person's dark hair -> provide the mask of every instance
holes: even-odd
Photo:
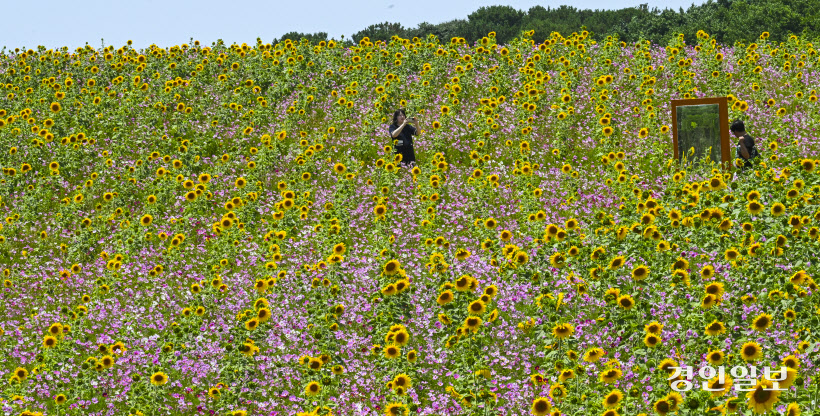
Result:
[[[740,132],[745,131],[745,126],[742,120],[736,120],[731,124],[730,131],[733,132]]]
[[[394,112],[394,113],[392,121],[392,125],[397,126],[398,124],[397,119],[400,114],[404,115],[406,118],[406,113],[404,109],[399,109]]]

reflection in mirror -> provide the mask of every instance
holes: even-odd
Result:
[[[716,163],[721,163],[721,130],[719,104],[707,104],[703,105],[676,106],[678,153],[681,160],[686,160],[688,164],[699,158],[706,156]]]

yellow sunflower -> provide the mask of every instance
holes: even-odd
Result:
[[[705,326],[705,332],[707,335],[714,336],[725,333],[726,329],[724,324],[719,321],[715,320],[711,323]]]
[[[555,338],[560,340],[565,339],[569,337],[574,333],[574,326],[568,323],[563,323],[557,325],[553,328],[552,333]]]
[[[638,265],[640,266],[635,267],[632,272],[632,278],[637,281],[643,280],[647,278],[649,274],[649,269],[647,266],[643,265]]]
[[[168,377],[165,373],[161,372],[157,372],[152,375],[150,380],[153,385],[157,385],[158,386],[166,384],[168,381]]]
[[[762,348],[757,342],[751,341],[743,344],[740,350],[741,358],[748,362],[752,362],[757,360],[762,357]]]
[[[617,368],[611,368],[605,370],[599,374],[599,380],[604,383],[609,384],[613,383],[621,378],[622,374],[621,370]]]
[[[401,355],[401,347],[398,346],[394,344],[393,344],[386,346],[384,349],[384,353],[385,357],[389,359],[393,359]]]
[[[551,405],[547,398],[543,397],[539,397],[534,400],[530,411],[533,415],[538,416],[545,416],[549,413],[551,409]]]
[[[759,414],[771,411],[774,405],[779,399],[781,391],[771,390],[773,385],[772,381],[761,379],[757,383],[754,389],[746,394],[748,408]]]
[[[755,318],[752,324],[752,329],[759,331],[764,331],[771,325],[772,321],[772,316],[766,313],[762,313]]]
[[[311,381],[306,385],[305,390],[305,395],[308,396],[314,396],[320,393],[322,388],[320,384],[319,383],[315,381]]]

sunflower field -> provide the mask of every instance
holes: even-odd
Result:
[[[530,31],[500,46],[492,32],[471,46],[464,39],[404,38],[342,46],[334,40],[201,46],[199,41],[166,48],[94,47],[5,51],[0,57],[0,281],[0,406],[4,415],[597,415],[813,415],[820,406],[820,296],[817,285],[820,226],[820,59],[817,44],[797,35],[776,44],[764,32],[755,43],[722,45],[702,31],[695,39],[676,38],[667,45],[622,42],[611,37],[596,43],[583,31],[535,42]],[[760,152],[751,169],[715,165],[690,153],[688,165],[673,160],[670,99],[729,96],[730,119],[743,119]],[[415,165],[402,165],[386,131],[398,107],[419,118]]]

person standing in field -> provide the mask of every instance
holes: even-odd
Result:
[[[415,162],[415,156],[412,136],[417,135],[418,127],[418,121],[416,117],[408,119],[404,109],[397,109],[393,116],[393,121],[389,128],[390,137],[394,140],[394,154],[402,154],[401,165],[409,165]],[[410,122],[414,125],[409,125]]]
[[[753,167],[752,160],[759,155],[759,154],[755,146],[755,140],[746,132],[744,123],[740,120],[735,120],[732,124],[730,128],[731,133],[738,139],[738,144],[736,150],[736,158],[744,160],[743,170]]]

